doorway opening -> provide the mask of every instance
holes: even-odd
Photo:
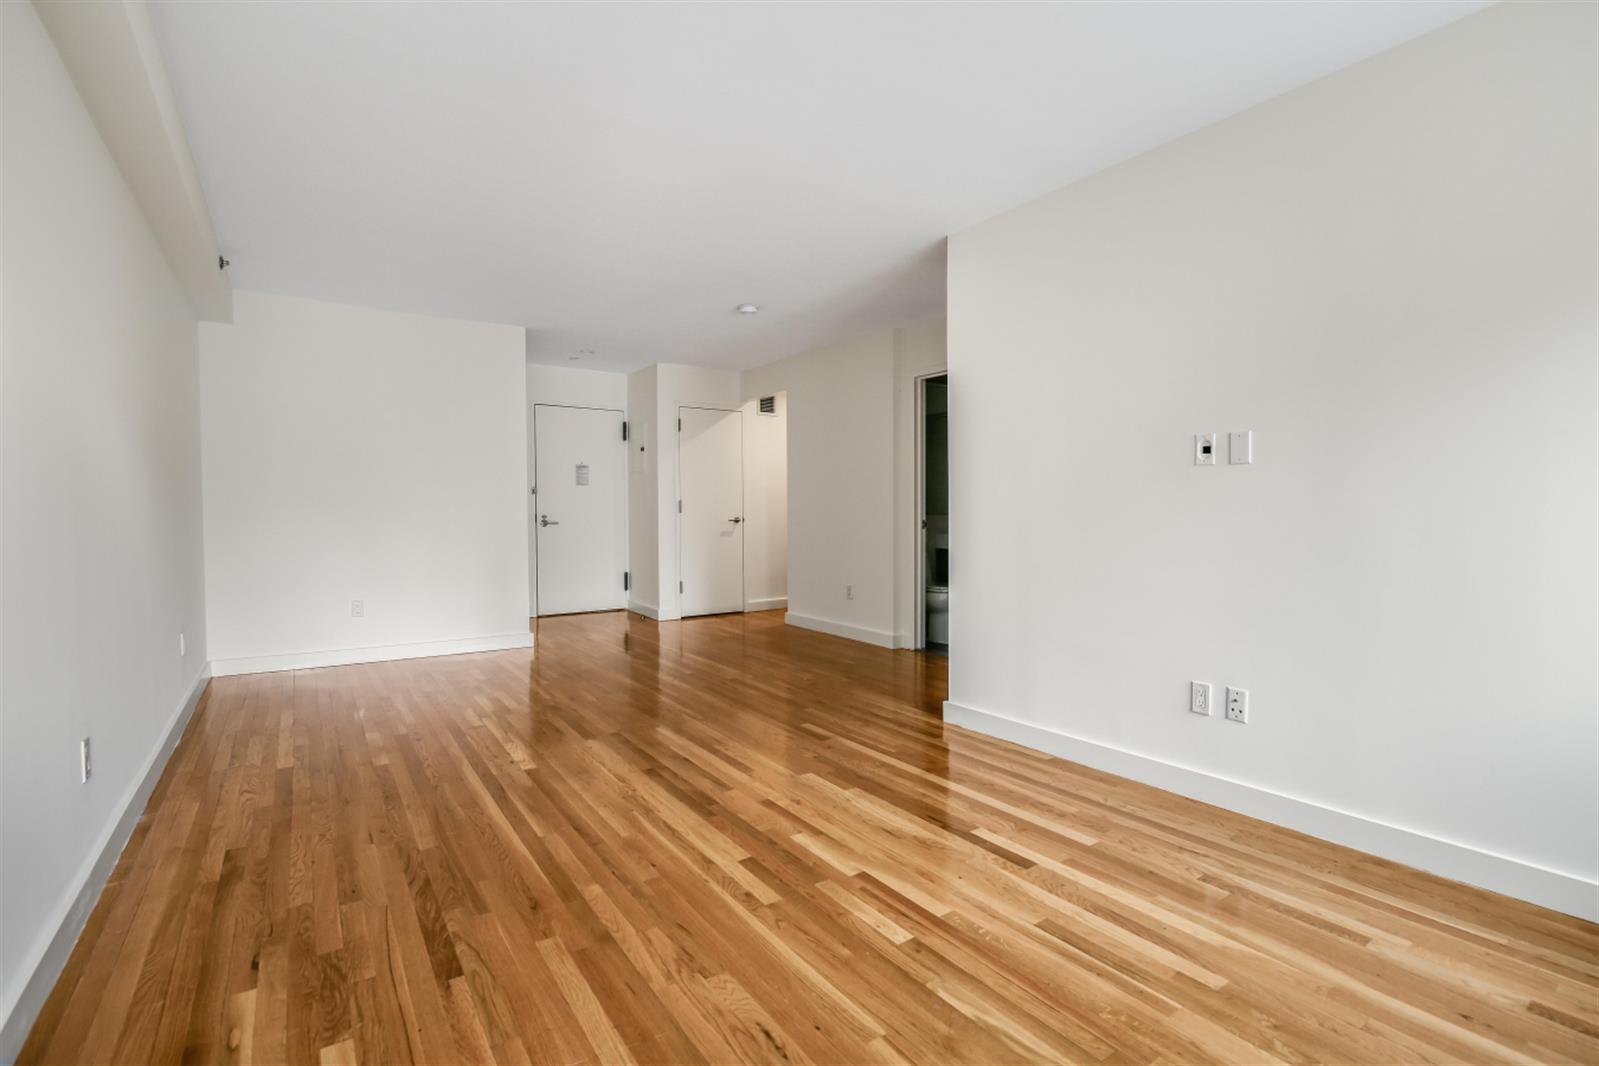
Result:
[[[678,507],[679,602],[682,616],[786,609],[788,584],[787,429],[787,396],[781,392],[753,399],[737,409],[679,406]]]
[[[681,617],[743,611],[744,574],[743,428],[739,409],[679,406],[677,429],[678,457],[678,591]]]
[[[742,406],[745,457],[744,470],[744,553],[744,611],[749,612],[786,609],[788,602],[788,487],[787,392],[780,391],[752,399]]]
[[[920,457],[918,476],[918,570],[920,589],[918,600],[918,645],[930,652],[948,655],[950,621],[949,580],[950,575],[948,464],[949,430],[947,374],[921,378],[918,399],[918,453]]]

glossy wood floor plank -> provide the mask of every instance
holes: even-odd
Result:
[[[718,617],[665,625],[616,613],[541,620],[536,649],[213,680],[23,1052],[22,1062],[360,1063],[1083,1062],[1599,1062],[1599,928],[942,724],[945,659],[878,649],[782,625],[780,614]]]

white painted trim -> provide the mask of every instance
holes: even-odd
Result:
[[[513,632],[479,637],[392,645],[219,659],[212,660],[213,677],[291,670],[533,647],[532,632]]]
[[[797,614],[789,610],[785,615],[785,623],[791,625],[887,648],[894,648],[897,644],[894,632],[876,630],[828,619]]]
[[[946,700],[944,711],[945,722],[1018,744],[1413,867],[1592,921],[1599,921],[1599,882],[1336,808],[993,713]]]
[[[12,1001],[4,1004],[4,1022],[0,1026],[0,1062],[14,1062],[32,1026],[61,973],[132,832],[139,821],[169,759],[197,707],[212,672],[209,663],[201,667],[151,753],[115,809],[115,813],[84,860],[51,916],[43,925],[20,970],[28,976]]]
[[[656,606],[643,603],[643,602],[629,599],[627,606],[627,610],[653,620],[659,620],[660,614],[659,610]]]
[[[769,610],[786,609],[788,603],[787,596],[747,600],[743,609],[747,612],[765,611]]]

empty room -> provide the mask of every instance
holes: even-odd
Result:
[[[1495,1063],[1599,1063],[1599,4],[1583,0],[1065,0],[1058,2],[575,2],[6,0],[0,28],[0,1064]]]

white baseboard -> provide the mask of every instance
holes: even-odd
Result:
[[[115,809],[115,813],[87,855],[57,907],[41,927],[39,935],[19,970],[29,975],[12,1002],[5,1003],[0,1011],[0,1062],[14,1063],[32,1026],[66,964],[80,934],[144,809],[171,755],[188,724],[212,674],[209,664],[201,667],[151,753]]]
[[[659,610],[656,606],[643,603],[643,602],[629,599],[627,606],[627,610],[653,620],[658,620],[660,614]]]
[[[753,612],[782,609],[786,609],[788,602],[787,597],[772,597],[759,599],[747,600],[743,609],[747,612]]]
[[[214,659],[211,664],[214,677],[323,667],[531,647],[533,643],[532,632],[521,631],[477,637],[381,646]]]
[[[791,625],[891,649],[896,646],[895,633],[888,631],[882,631],[817,617],[798,614],[789,610],[785,615],[785,623]]]
[[[944,706],[945,722],[1005,740],[1426,871],[1592,921],[1599,921],[1599,882],[1310,801],[949,701]]]

